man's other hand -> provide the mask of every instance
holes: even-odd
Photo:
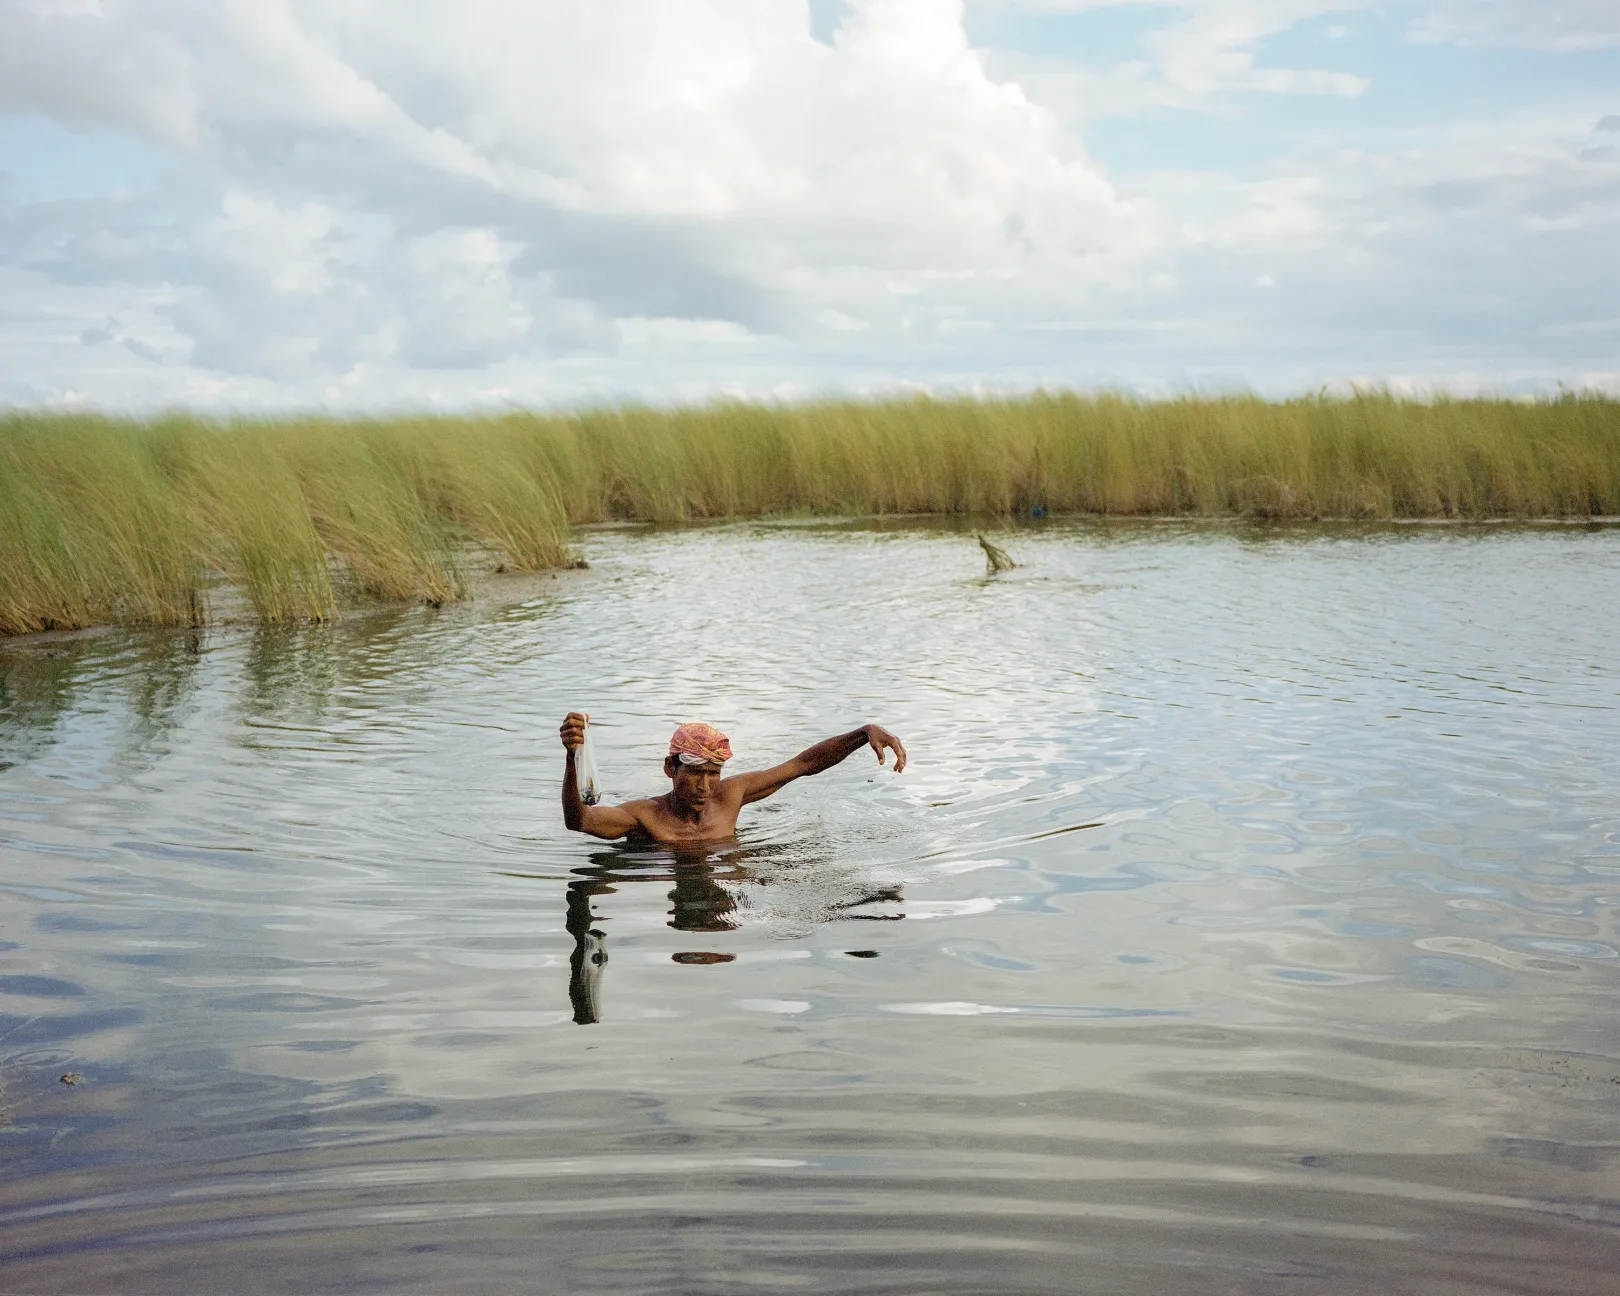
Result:
[[[865,728],[867,739],[880,764],[886,764],[885,748],[891,751],[895,754],[894,771],[899,774],[906,766],[906,755],[904,747],[897,737],[876,724],[868,724]]]

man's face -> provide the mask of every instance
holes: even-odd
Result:
[[[674,756],[666,758],[666,772],[673,781],[673,799],[682,807],[695,813],[702,811],[714,793],[722,774],[721,765],[708,763],[687,765]]]

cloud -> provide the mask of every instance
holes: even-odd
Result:
[[[1352,97],[1363,93],[1369,83],[1365,77],[1337,71],[1256,66],[1253,48],[1265,38],[1294,27],[1303,20],[1356,7],[1341,0],[1252,0],[1248,3],[1210,4],[1193,7],[1183,20],[1151,35],[1146,42],[1166,83],[1193,96],[1247,92],[1282,94],[1331,94]]]
[[[89,346],[112,341],[118,337],[118,328],[117,321],[109,316],[105,325],[87,327],[80,333],[80,342],[84,345]]]
[[[194,148],[201,106],[195,95],[197,51],[171,27],[144,23],[142,16],[114,3],[112,16],[98,0],[14,0],[0,8],[0,113],[37,110],[77,128],[110,123],[140,131],[166,147]]]
[[[986,9],[1053,15],[1075,15],[1132,9],[1162,12],[1165,21],[1141,36],[1142,55],[1100,71],[1080,72],[1060,58],[1000,57],[992,64],[1082,120],[1135,115],[1147,109],[1203,110],[1228,105],[1241,95],[1324,95],[1353,98],[1367,90],[1369,79],[1344,71],[1257,64],[1257,50],[1269,39],[1311,19],[1369,8],[1374,0],[980,0]]]
[[[1411,125],[1404,135],[1287,141],[1259,160],[1104,174],[1080,136],[1102,118],[1286,112],[1305,95],[1352,112],[1368,81],[1340,70],[1279,64],[1273,39],[1307,21],[1371,10],[1371,0],[1198,0],[1144,7],[1163,14],[1132,58],[1100,71],[973,48],[960,0],[592,0],[463,0],[15,0],[0,7],[0,112],[39,114],[108,142],[134,131],[171,162],[122,170],[150,178],[47,200],[0,194],[0,399],[43,403],[70,391],[112,404],[386,404],[852,390],[1071,382],[1158,386],[1243,379],[1283,388],[1350,372],[1436,372],[1585,372],[1615,340],[1604,295],[1620,289],[1603,241],[1620,235],[1605,103],[1565,116]],[[1483,0],[1470,26],[1443,2],[1421,10],[1425,41],[1482,40],[1528,18],[1529,8]],[[1021,0],[1019,7],[1059,14],[1097,7],[1080,0]],[[1598,30],[1574,3],[1558,8],[1557,31]]]
[[[1165,173],[1143,181],[1153,200],[1186,213],[1172,267],[1180,300],[1221,304],[1203,319],[1205,364],[1224,356],[1240,371],[1244,356],[1266,348],[1275,370],[1384,379],[1407,375],[1415,385],[1482,387],[1510,384],[1534,373],[1586,374],[1614,371],[1608,357],[1620,352],[1620,270],[1612,251],[1620,242],[1620,159],[1586,157],[1580,132],[1553,133],[1540,121],[1502,124],[1491,137],[1462,126],[1434,132],[1426,144],[1388,152],[1343,148],[1302,152],[1254,179]]]
[[[1411,32],[1416,40],[1473,45],[1502,45],[1562,52],[1569,52],[1620,47],[1620,17],[1614,0],[1434,0],[1414,24]]]
[[[613,347],[613,318],[709,317],[753,329],[814,330],[829,313],[901,323],[966,302],[1066,298],[1120,275],[1149,241],[1150,216],[1121,202],[1076,141],[1013,85],[993,81],[966,42],[958,0],[854,0],[827,44],[812,39],[807,9],[761,0],[723,6],[699,0],[597,0],[592,5],[281,0],[48,4],[35,0],[2,11],[0,79],[8,107],[139,131],[216,182],[212,212],[147,213],[155,227],[179,219],[197,231],[183,297],[166,312],[202,367],[288,379],[306,367],[338,372],[364,359],[437,367],[485,366],[506,356]],[[29,262],[44,274],[156,270],[163,235],[125,210],[117,250],[57,246]]]

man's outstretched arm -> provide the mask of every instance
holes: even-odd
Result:
[[[906,754],[900,739],[878,725],[869,724],[845,734],[824,740],[778,766],[762,771],[738,775],[724,782],[738,786],[742,793],[742,803],[746,804],[767,798],[795,779],[820,773],[835,766],[859,749],[870,746],[880,763],[885,765],[888,751],[895,755],[894,769],[897,774],[905,768]]]
[[[600,838],[611,840],[624,837],[638,825],[637,818],[622,807],[585,804],[579,793],[576,763],[576,754],[584,740],[586,717],[580,713],[569,713],[559,731],[566,752],[565,767],[562,789],[562,802],[565,824],[570,830],[581,831]]]

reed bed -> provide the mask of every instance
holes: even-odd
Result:
[[[0,634],[124,621],[195,623],[209,616],[208,588],[224,579],[241,587],[264,621],[327,619],[347,597],[442,602],[465,595],[469,551],[516,571],[565,566],[569,524],[618,519],[664,522],[787,514],[1077,514],[1281,518],[1561,518],[1620,514],[1620,400],[1576,395],[1532,403],[1494,400],[1405,401],[1381,394],[1268,403],[1252,397],[1145,402],[1122,397],[1042,394],[1008,400],[900,400],[785,406],[730,404],[695,410],[611,409],[574,414],[350,420],[311,418],[217,422],[181,415],[141,421],[75,414],[14,413],[0,418]]]

